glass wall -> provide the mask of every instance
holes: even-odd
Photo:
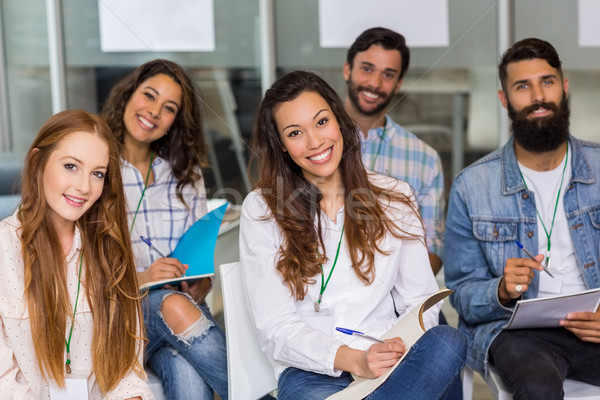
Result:
[[[59,0],[62,23],[67,107],[99,111],[110,89],[119,78],[143,62],[156,58],[168,58],[185,66],[202,90],[215,169],[206,173],[212,192],[222,187],[238,187],[246,191],[249,185],[241,171],[249,156],[244,145],[250,135],[252,116],[261,97],[261,24],[259,9],[262,5],[269,6],[275,22],[274,46],[273,53],[278,75],[294,69],[312,69],[327,79],[343,98],[347,94],[342,72],[346,48],[320,48],[319,43],[319,0],[214,0],[215,51],[202,52],[156,52],[152,48],[139,52],[102,52],[100,43],[99,0]],[[498,116],[505,114],[498,106],[496,68],[499,57],[500,6],[508,3],[514,5],[507,27],[515,40],[530,36],[542,37],[555,44],[562,58],[571,86],[570,94],[573,112],[572,127],[577,136],[599,141],[594,129],[600,118],[593,108],[598,96],[600,55],[599,48],[579,47],[577,37],[578,16],[577,2],[529,0],[512,1],[480,0],[448,0],[450,44],[444,47],[411,48],[411,64],[402,86],[400,95],[390,110],[392,118],[410,128],[440,152],[449,184],[455,171],[499,145]],[[0,7],[2,45],[0,49],[0,144],[1,164],[20,164],[23,155],[40,126],[53,112],[46,0],[1,0]],[[153,22],[156,30],[167,29],[162,21]]]

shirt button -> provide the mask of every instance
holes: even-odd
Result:
[[[534,234],[532,231],[528,231],[530,232],[527,232],[527,236],[530,238],[532,238]]]
[[[526,200],[529,198],[529,194],[527,193],[523,193],[522,196],[523,199]]]

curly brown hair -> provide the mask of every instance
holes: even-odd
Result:
[[[283,76],[268,89],[254,119],[251,143],[252,156],[250,169],[256,164],[258,171],[258,179],[255,186],[259,189],[269,208],[271,215],[264,218],[275,218],[285,238],[280,248],[276,268],[295,298],[300,301],[306,296],[307,285],[315,283],[314,277],[321,273],[320,264],[327,262],[320,223],[314,224],[316,217],[320,222],[321,214],[320,203],[322,195],[319,189],[304,176],[300,168],[283,149],[274,114],[280,104],[296,99],[302,92],[314,92],[320,95],[329,105],[340,127],[343,139],[344,152],[339,166],[345,191],[345,236],[355,273],[366,285],[373,282],[375,253],[388,254],[378,246],[384,236],[389,233],[400,238],[425,240],[422,236],[416,236],[403,230],[387,217],[382,204],[389,202],[397,202],[409,206],[419,218],[413,201],[406,195],[397,191],[376,186],[370,182],[361,159],[359,132],[336,93],[326,82],[314,73],[295,71]]]
[[[182,103],[168,134],[151,143],[150,147],[154,153],[168,161],[175,177],[178,181],[176,190],[179,199],[185,204],[182,194],[183,187],[192,184],[202,178],[198,168],[207,167],[204,133],[198,91],[195,85],[181,66],[171,61],[163,59],[156,59],[140,66],[116,84],[111,91],[101,111],[101,115],[105,119],[122,146],[126,130],[123,119],[124,112],[127,104],[135,90],[146,80],[160,73],[169,76],[182,88]]]
[[[120,170],[120,161],[117,142],[104,120],[98,116],[82,110],[68,110],[54,115],[41,127],[26,156],[22,184],[22,201],[18,215],[24,265],[25,291],[37,361],[42,373],[60,384],[64,383],[64,358],[67,317],[72,311],[67,288],[65,262],[60,239],[52,221],[51,212],[44,195],[43,176],[49,157],[64,138],[75,132],[88,132],[97,136],[107,143],[109,150],[109,161],[101,196],[76,223],[81,233],[85,276],[82,282],[92,312],[93,326],[91,350],[93,370],[102,393],[110,392],[133,368],[141,377],[145,374],[138,360],[143,323],[139,297],[137,275],[127,227],[126,206]]]

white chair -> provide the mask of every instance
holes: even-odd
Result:
[[[564,400],[596,400],[600,399],[600,387],[591,385],[583,382],[568,379],[564,381],[563,388],[565,393]],[[487,377],[484,377],[484,381],[496,399],[501,400],[513,400],[512,394],[502,381],[500,377],[493,367],[489,365]],[[474,371],[466,366],[462,371],[463,395],[463,400],[472,400],[473,384]]]
[[[272,366],[260,347],[250,315],[247,308],[242,279],[241,266],[239,262],[220,265],[220,272],[224,311],[227,348],[228,376],[229,400],[254,400],[262,397],[277,388],[277,384]]]
[[[160,378],[151,371],[147,370],[146,371],[146,372],[148,376],[148,384],[155,397],[155,400],[166,400]]]

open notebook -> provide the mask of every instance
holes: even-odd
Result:
[[[362,399],[368,395],[386,381],[387,379],[401,362],[408,352],[410,348],[422,335],[426,330],[424,325],[423,318],[424,312],[443,299],[454,292],[449,289],[443,289],[429,296],[420,306],[415,308],[398,320],[392,328],[381,337],[381,339],[387,339],[395,337],[401,337],[406,346],[406,352],[398,361],[395,365],[378,378],[371,379],[353,376],[355,380],[346,388],[328,397],[327,400],[339,400]]]
[[[168,257],[176,258],[183,264],[188,264],[189,267],[185,275],[181,277],[150,282],[140,286],[141,290],[153,289],[161,287],[166,284],[170,284],[175,285],[183,281],[190,283],[205,277],[213,276],[215,272],[214,263],[214,252],[220,226],[226,211],[228,204],[227,202],[219,207],[209,212],[193,224],[184,234],[179,241],[175,249]]]

